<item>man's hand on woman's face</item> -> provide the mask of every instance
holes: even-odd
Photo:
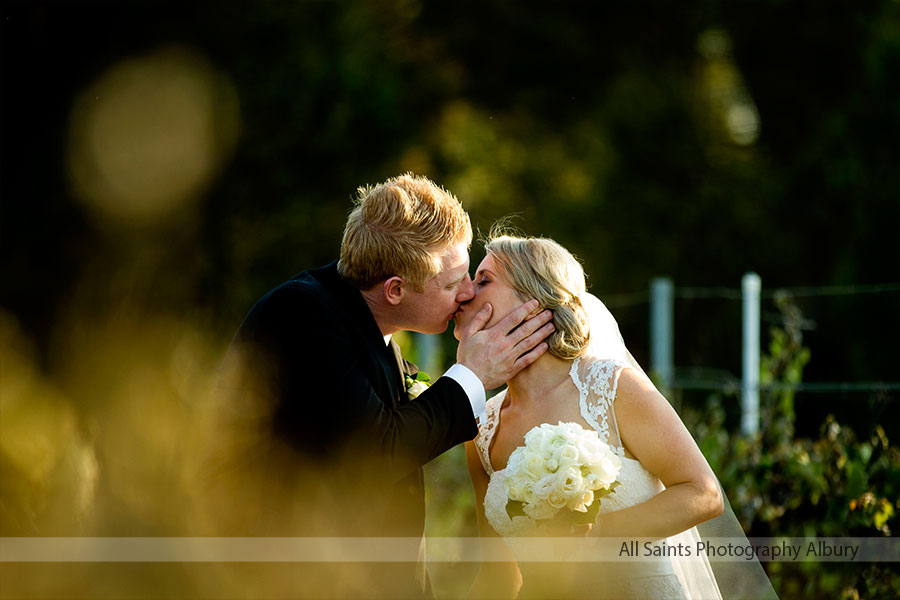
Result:
[[[555,329],[552,323],[552,312],[548,310],[538,311],[538,301],[532,300],[518,307],[492,327],[485,329],[485,325],[491,318],[492,306],[486,303],[462,332],[457,353],[457,362],[467,367],[479,377],[487,390],[499,387],[535,361],[547,351],[548,345],[544,341]]]

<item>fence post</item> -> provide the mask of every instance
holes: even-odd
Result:
[[[759,426],[759,393],[760,371],[760,310],[761,278],[756,273],[748,272],[742,277],[742,315],[743,319],[742,370],[742,410],[741,429],[743,434],[752,435],[758,432]]]
[[[659,276],[651,281],[650,325],[651,343],[650,371],[657,380],[661,393],[669,399],[673,380],[673,283],[671,279]]]
[[[417,352],[417,366],[431,377],[436,378],[440,375],[442,371],[439,363],[441,359],[438,336],[433,334],[426,334],[413,332],[414,342]]]

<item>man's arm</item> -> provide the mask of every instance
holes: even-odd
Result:
[[[368,358],[351,323],[345,322],[318,298],[299,287],[281,287],[268,296],[253,309],[236,337],[250,371],[262,380],[250,387],[263,392],[262,405],[271,404],[274,430],[306,454],[319,455],[325,460],[358,460],[363,468],[376,469],[381,477],[399,480],[450,448],[475,436],[477,429],[471,407],[461,386],[451,378],[442,377],[412,402],[393,408],[392,399],[379,397],[375,387],[385,387],[382,382],[372,382],[362,363]]]

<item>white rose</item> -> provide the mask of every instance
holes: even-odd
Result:
[[[556,458],[561,466],[568,466],[579,462],[580,453],[577,447],[573,444],[567,444],[557,449],[553,457]]]
[[[522,502],[522,498],[520,489],[516,484],[511,484],[507,486],[507,497],[511,500]]]
[[[507,471],[510,473],[516,473],[521,467],[521,465],[526,455],[526,447],[517,447],[511,454],[507,463]]]
[[[566,506],[568,502],[568,500],[566,496],[558,491],[553,491],[547,499],[547,503],[552,507],[556,509],[562,508]]]
[[[540,452],[542,448],[545,431],[542,427],[535,427],[526,434],[524,440],[526,446]]]
[[[604,449],[608,450],[608,446],[599,440],[599,438],[596,434],[596,432],[588,432],[590,433],[594,433],[594,435],[584,435],[578,438],[576,444],[581,454],[587,457],[594,457],[600,455]]]
[[[536,453],[527,453],[521,465],[521,470],[534,480],[538,480],[549,472],[543,456]]]
[[[531,504],[526,504],[523,508],[523,512],[534,520],[548,519],[554,517],[556,512],[558,511],[543,501]]]
[[[421,381],[415,381],[408,387],[407,392],[409,399],[413,399],[419,396],[423,392],[428,389],[428,385]]]
[[[525,491],[527,485],[530,490],[533,498],[534,483],[526,476],[520,473],[515,473],[505,479],[505,486],[507,495],[510,499],[522,502],[527,502]]]
[[[521,486],[520,495],[521,493],[521,501],[527,503],[532,503],[536,500],[534,489],[534,485],[535,485],[533,481],[525,481]]]
[[[547,499],[552,492],[556,489],[557,485],[556,476],[552,474],[548,474],[543,477],[534,484],[534,492],[536,497],[540,499]]]
[[[585,432],[589,432],[591,430],[586,429],[577,423],[573,422],[568,422],[563,424],[571,433],[573,437],[577,437],[584,434]]]
[[[598,479],[600,483],[600,487],[605,488],[609,488],[611,484],[615,481],[616,474],[608,470],[600,469],[593,469],[590,475],[592,475]]]
[[[545,437],[545,444],[547,449],[551,454],[555,454],[562,448],[568,445],[569,441],[564,431],[557,430],[550,435]]]
[[[564,471],[557,472],[558,480],[558,485],[561,492],[568,497],[576,495],[580,496],[584,490],[584,481],[580,471],[577,467],[569,467]]]
[[[594,494],[592,490],[588,490],[579,496],[572,498],[568,504],[568,508],[571,510],[581,512],[587,512],[587,508],[594,502]]]
[[[545,476],[548,481],[544,482],[543,478],[544,485],[542,489],[546,494],[544,497],[548,500],[554,495],[568,498],[564,489],[565,479],[560,471],[556,474]]]
[[[610,452],[604,456],[601,460],[592,465],[591,472],[597,475],[607,487],[614,482],[621,468],[621,463],[618,457]]]
[[[585,486],[588,490],[592,490],[596,491],[602,488],[608,487],[597,475],[591,472],[587,474],[584,478],[584,482]]]
[[[609,461],[613,469],[618,473],[619,470],[621,470],[622,463],[620,457],[610,451],[609,456]]]

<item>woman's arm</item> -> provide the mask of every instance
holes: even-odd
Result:
[[[515,558],[505,545],[496,543],[499,536],[487,521],[484,511],[484,500],[488,484],[489,478],[482,465],[474,442],[466,442],[465,446],[467,463],[475,494],[476,511],[479,535],[482,539],[487,538],[491,543],[481,543],[482,555],[482,562],[477,576],[467,596],[473,600],[481,598],[515,598],[523,582]]]
[[[614,407],[622,443],[647,470],[658,477],[666,487],[665,491],[642,503],[619,511],[601,514],[593,531],[594,535],[618,537],[644,537],[661,538],[676,534],[722,514],[723,503],[716,477],[690,434],[673,408],[646,377],[631,369],[626,369],[620,374]]]

